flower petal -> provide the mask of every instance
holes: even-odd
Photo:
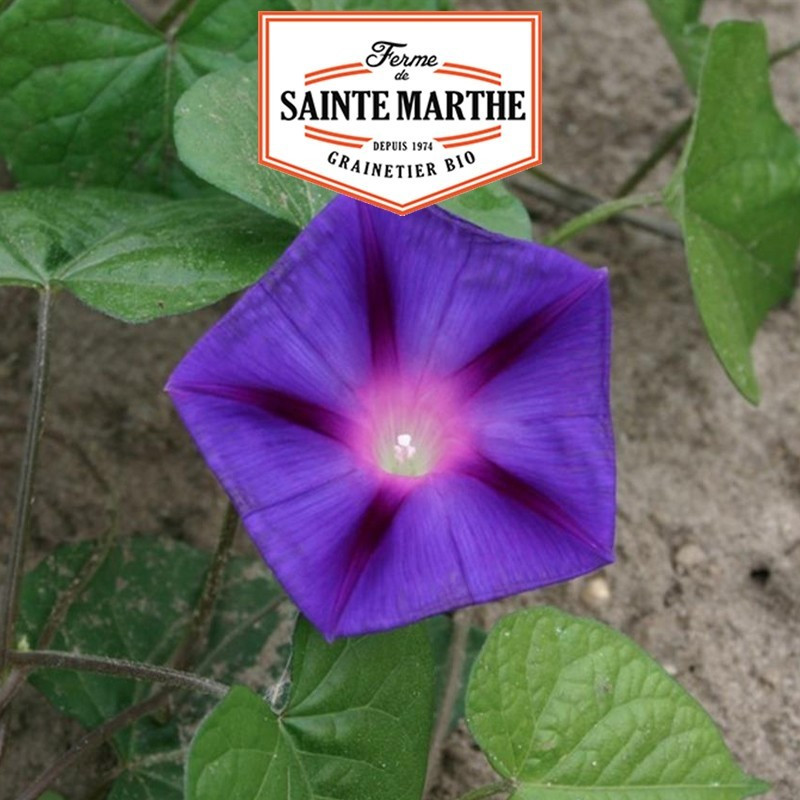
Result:
[[[351,452],[333,437],[280,417],[257,405],[224,396],[175,388],[171,392],[177,409],[209,465],[228,493],[242,517],[268,506],[310,492],[356,470]]]
[[[488,232],[437,208],[416,212],[409,220],[371,207],[367,212],[378,240],[384,243],[385,263],[393,296],[399,354],[403,368],[418,372],[428,369],[435,374],[448,374],[462,367],[530,318],[591,280],[594,271],[559,251],[532,243],[513,239]]]
[[[364,259],[357,210],[353,204],[335,201],[304,230],[277,263],[192,349],[172,374],[168,387],[203,384],[256,386],[280,390],[333,409],[353,408],[355,401],[354,388],[361,385],[369,375],[371,354],[364,305],[365,296]]]
[[[490,378],[472,399],[470,407],[476,429],[483,429],[507,426],[510,430],[520,421],[539,419],[544,424],[551,418],[591,415],[610,420],[609,395],[611,312],[607,272],[603,270],[594,270],[585,275],[583,281],[570,293],[556,301],[562,312],[553,316],[526,349],[494,375],[490,375],[478,358],[463,370],[473,385],[480,384],[481,373],[474,366],[483,367],[483,375]]]
[[[335,627],[338,613],[337,605],[349,590],[347,582],[358,578],[360,574],[354,567],[353,537],[358,535],[364,519],[374,514],[374,500],[379,488],[364,472],[355,471],[336,477],[327,483],[315,485],[314,489],[285,499],[249,514],[244,521],[256,545],[280,582],[304,615],[330,640],[338,633]]]
[[[408,497],[399,509],[393,523],[372,556],[341,615],[335,635],[352,635],[408,624],[424,617],[470,604],[484,602],[575,577],[610,563],[611,555],[583,545],[557,523],[502,495],[482,481],[467,475],[450,474],[431,479]]]

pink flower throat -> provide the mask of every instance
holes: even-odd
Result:
[[[364,423],[354,438],[354,449],[363,461],[379,469],[382,473],[405,478],[416,478],[449,469],[471,450],[472,434],[465,413],[452,386],[442,380],[433,380],[412,382],[395,379],[382,379],[371,384],[363,393]]]

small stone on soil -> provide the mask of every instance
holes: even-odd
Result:
[[[591,608],[597,609],[606,606],[611,598],[611,591],[607,579],[602,576],[596,576],[587,580],[582,587],[580,594],[581,601]]]

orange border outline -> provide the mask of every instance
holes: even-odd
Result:
[[[493,84],[498,86],[502,86],[502,81],[497,79],[487,77],[480,75],[473,74],[463,71],[444,69],[435,69],[434,73],[439,74],[456,76],[469,78]]]
[[[365,65],[361,62],[353,62],[351,63],[345,64],[313,71],[305,74],[304,77],[307,79],[321,74],[334,72],[338,72],[343,70],[359,68]]]
[[[542,134],[542,11],[429,11],[315,11],[311,12],[285,11],[259,11],[258,19],[258,163],[388,211],[404,215],[541,164],[543,139]],[[456,18],[466,21],[510,21],[531,22],[532,47],[537,57],[532,65],[531,80],[532,110],[535,114],[535,124],[532,128],[531,154],[523,159],[406,203],[397,203],[383,197],[281,160],[267,154],[262,157],[262,143],[268,152],[269,134],[268,114],[269,100],[268,81],[266,80],[269,48],[269,18],[274,20],[315,21],[372,21],[379,17],[391,22],[393,18],[400,18],[404,21],[452,21]]]
[[[442,66],[449,68],[482,73],[500,79],[502,78],[502,74],[481,68],[449,62],[443,62]]]
[[[469,139],[447,143],[441,146],[445,149],[449,149],[468,146],[474,144],[499,138],[503,135],[501,130],[492,134],[487,135],[480,138]]]
[[[436,142],[444,142],[463,139],[468,139],[485,134],[498,131],[502,129],[502,123],[495,126],[464,134],[451,135],[440,137],[433,137]]]

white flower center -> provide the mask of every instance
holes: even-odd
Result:
[[[417,449],[412,444],[412,436],[409,434],[401,434],[396,437],[396,443],[394,446],[394,454],[396,459],[399,464],[403,464],[414,458]]]

